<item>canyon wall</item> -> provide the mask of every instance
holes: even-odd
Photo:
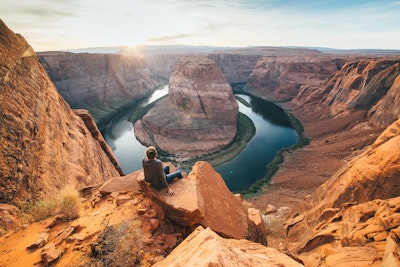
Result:
[[[258,50],[246,53],[238,49],[237,53],[227,52],[204,54],[209,58],[215,61],[225,76],[227,82],[231,84],[238,83],[242,83],[246,82],[258,59],[262,56],[263,52]],[[187,54],[168,54],[166,55],[153,55],[145,56],[146,63],[153,72],[168,80],[174,71],[176,66],[180,60],[191,55]]]
[[[236,53],[215,53],[208,55],[208,58],[213,59],[217,64],[221,70],[224,75],[229,84],[241,83],[245,83],[256,64],[257,60],[262,56],[261,51],[260,53],[248,54],[238,51],[237,55]]]
[[[219,149],[231,142],[235,136],[237,131],[238,105],[233,95],[232,90],[221,71],[213,60],[203,57],[192,57],[183,60],[178,64],[170,79],[169,97],[159,102],[140,120],[135,123],[135,134],[139,141],[147,145],[155,144],[163,150],[173,154],[182,154],[189,157],[203,155]]]
[[[291,56],[267,56],[260,59],[249,77],[246,86],[248,91],[273,101],[286,102],[291,100],[296,97],[300,90],[300,87],[305,85],[314,86],[319,86],[324,80],[341,68],[342,61],[327,56],[323,56],[319,54],[310,55],[302,56],[297,55]]]
[[[130,57],[114,54],[91,54],[85,53],[79,54],[63,52],[45,52],[38,55],[39,61],[44,67],[59,92],[70,105],[74,108],[81,108],[88,109],[97,122],[109,118],[108,115],[114,113],[124,106],[134,103],[139,100],[150,94],[159,86],[166,83],[166,79],[154,74],[146,65],[143,59],[138,57]]]
[[[59,94],[38,60],[31,46],[19,35],[15,34],[0,20],[0,159],[0,202],[17,204],[23,201],[29,201],[45,195],[52,195],[67,186],[80,187],[103,182],[111,177],[120,176],[122,172],[110,148],[106,145],[90,115],[79,111],[77,116]]]
[[[338,118],[349,117],[356,113],[364,113],[363,117],[375,127],[385,128],[400,117],[400,102],[396,100],[399,98],[400,64],[400,59],[381,59],[361,60],[348,62],[339,70],[333,75],[327,79],[319,86],[314,86],[306,85],[302,86],[298,94],[291,102],[296,106],[310,107],[310,109],[322,111],[326,108],[328,116],[334,118]]]
[[[363,258],[366,266],[383,259],[384,253],[393,253],[385,250],[386,242],[393,234],[400,238],[400,156],[398,152],[400,148],[400,120],[397,120],[388,127],[371,146],[358,156],[346,164],[334,175],[294,209],[289,219],[286,223],[289,249],[294,253],[299,253],[310,266],[319,266],[323,262],[327,266],[335,266],[340,262],[349,266]],[[324,250],[318,249],[324,246]]]
[[[330,107],[332,116],[344,116],[354,110],[363,110],[368,111],[370,120],[377,126],[382,126],[387,127],[394,121],[400,118],[400,102],[396,101],[399,92],[400,60],[374,60],[370,61],[358,61],[345,64],[341,70],[337,72],[323,89],[327,94],[324,103]]]

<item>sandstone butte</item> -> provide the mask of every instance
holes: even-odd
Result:
[[[72,112],[59,95],[38,63],[34,52],[20,36],[14,34],[1,22],[0,36],[1,66],[1,98],[1,121],[2,164],[1,182],[2,194],[1,217],[2,233],[9,232],[0,238],[0,263],[9,266],[43,266],[47,264],[60,266],[135,265],[149,266],[158,261],[158,266],[185,266],[183,259],[189,264],[201,255],[209,256],[195,262],[203,265],[242,266],[321,266],[399,266],[399,162],[398,148],[399,144],[398,69],[399,60],[367,60],[350,63],[340,63],[336,73],[320,83],[303,84],[295,88],[296,94],[291,91],[291,101],[283,104],[301,120],[312,142],[309,146],[284,155],[285,161],[271,183],[276,190],[251,201],[256,206],[276,196],[271,202],[283,203],[285,191],[276,188],[286,186],[294,199],[312,193],[294,208],[285,223],[287,236],[280,247],[290,258],[277,251],[243,239],[225,239],[214,233],[227,237],[245,233],[246,223],[237,223],[239,230],[224,232],[218,223],[221,218],[229,218],[230,214],[207,216],[208,206],[202,208],[201,200],[214,201],[201,194],[209,192],[206,185],[196,182],[214,171],[205,163],[199,163],[187,180],[178,181],[173,185],[177,191],[184,184],[188,184],[190,189],[196,191],[197,201],[187,202],[186,198],[177,207],[175,199],[162,195],[144,195],[136,180],[142,176],[140,171],[121,177],[110,150],[105,152],[106,148],[88,113],[84,111]],[[47,192],[54,194],[71,181],[60,178],[72,178],[72,184],[81,189],[80,217],[67,223],[62,216],[52,217],[44,221],[22,225],[17,206],[22,200],[35,199]],[[259,243],[262,230],[257,210],[247,209],[247,234]],[[189,227],[184,219],[179,223],[178,218],[185,218],[184,204],[189,205],[189,214],[203,214],[197,223],[207,229]],[[259,88],[256,81],[249,90],[265,98],[282,97],[281,92],[266,92],[262,84]],[[269,65],[258,64],[252,73],[253,79],[269,79],[269,74],[258,69]],[[84,173],[75,183],[75,176],[82,171],[101,174],[93,180]],[[50,166],[54,168],[50,182],[41,184],[35,181],[47,180]],[[266,217],[267,232],[271,232],[271,217]],[[49,140],[62,140],[62,149],[57,142],[48,144]],[[50,115],[57,114],[57,120],[44,116],[46,112]],[[212,210],[218,209],[216,201],[210,204]],[[73,135],[66,137],[64,131],[58,131],[60,127]],[[105,160],[87,165],[100,157]],[[74,161],[69,153],[80,159]],[[60,172],[58,167],[68,165]],[[214,174],[215,183],[220,178]],[[79,142],[76,147],[69,143]],[[194,203],[199,204],[197,212]],[[72,148],[63,150],[64,146]]]
[[[160,101],[141,119],[136,122],[134,128],[136,137],[142,144],[155,145],[161,149],[175,155],[179,155],[185,158],[204,155],[222,148],[231,142],[236,137],[238,114],[238,105],[233,95],[232,89],[214,60],[202,57],[192,57],[187,59],[183,59],[178,63],[174,72],[170,78],[168,97]]]

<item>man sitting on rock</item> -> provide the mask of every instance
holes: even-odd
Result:
[[[179,171],[174,172],[170,174],[169,171],[169,166],[163,167],[162,162],[157,158],[157,149],[153,146],[149,146],[145,152],[145,157],[142,161],[142,164],[144,172],[144,180],[152,185],[155,189],[160,190],[164,188],[169,195],[174,195],[174,193],[168,185],[170,183],[176,178],[182,179],[186,174]]]

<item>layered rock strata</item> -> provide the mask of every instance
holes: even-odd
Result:
[[[18,203],[24,201],[29,201],[48,194],[54,194],[66,186],[79,187],[103,182],[109,178],[120,175],[120,168],[112,152],[105,143],[100,141],[100,134],[96,127],[87,128],[89,124],[95,125],[87,113],[86,123],[71,110],[69,106],[59,94],[38,60],[34,51],[22,37],[14,33],[0,20],[0,141],[0,201],[4,203]]]
[[[214,61],[201,57],[183,60],[179,63],[170,79],[169,90],[169,96],[156,104],[143,118],[135,123],[135,135],[141,143],[148,145],[156,145],[163,150],[173,154],[179,154],[185,156],[199,156],[219,149],[230,143],[235,137],[237,130],[238,106],[231,89],[224,76]]]
[[[321,53],[315,50],[298,48],[266,47],[253,47],[251,48],[223,49],[217,51],[203,52],[209,58],[216,61],[217,64],[223,73],[228,83],[233,84],[246,82],[250,74],[254,68],[258,59],[264,56],[285,56],[289,55],[308,56],[319,56]],[[174,71],[176,66],[182,58],[195,55],[196,56],[200,55],[200,53],[194,51],[190,54],[186,50],[182,50],[181,53],[159,53],[156,55],[150,53],[144,54],[144,59],[146,63],[153,72],[168,80]]]
[[[328,108],[332,117],[343,117],[350,116],[359,111],[364,112],[368,121],[378,127],[386,127],[399,118],[400,118],[400,105],[398,100],[400,79],[400,60],[367,60],[351,62],[347,63],[331,77],[323,82],[320,87],[306,85],[302,87],[295,99],[291,101],[297,105],[307,105],[314,106],[319,111]]]
[[[339,254],[345,254],[348,259],[347,266],[357,261],[360,251],[370,256],[365,258],[366,264],[371,264],[384,257],[386,240],[390,237],[391,233],[399,235],[400,217],[399,211],[400,203],[400,156],[398,152],[400,148],[400,120],[397,120],[381,134],[379,138],[363,153],[345,165],[292,212],[291,219],[287,221],[287,233],[290,250],[307,258],[312,258],[309,254],[317,253],[318,247],[325,246],[326,252],[333,248],[329,253],[321,256],[320,260],[322,263],[327,255],[326,262],[337,262],[342,258]],[[325,266],[337,266],[331,263]]]
[[[59,92],[70,105],[74,108],[79,108],[88,109],[97,122],[107,117],[126,105],[131,104],[143,98],[151,93],[159,86],[166,83],[166,79],[161,78],[153,73],[147,66],[142,58],[138,57],[130,57],[114,54],[91,54],[83,53],[79,54],[63,52],[44,52],[39,54],[38,57]]]
[[[336,73],[327,86],[323,88],[327,93],[325,104],[330,107],[331,113],[335,116],[343,116],[348,114],[353,110],[364,110],[368,112],[372,122],[378,126],[382,126],[386,127],[399,118],[400,112],[400,102],[396,101],[398,97],[400,76],[400,60],[377,60],[373,61],[361,61],[345,64],[341,70]]]
[[[296,97],[300,90],[301,86],[307,85],[312,86],[318,86],[327,78],[338,70],[343,62],[340,60],[336,60],[328,56],[315,55],[301,56],[296,55],[292,56],[281,56],[283,57],[270,56],[264,57],[258,60],[256,65],[249,77],[246,86],[250,92],[274,101],[289,101]]]

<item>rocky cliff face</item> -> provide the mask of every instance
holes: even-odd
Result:
[[[159,86],[167,81],[152,73],[146,65],[143,59],[138,57],[130,57],[113,54],[79,54],[59,52],[47,52],[40,53],[38,57],[59,92],[70,105],[74,108],[81,108],[88,109],[97,122],[111,114],[114,113],[120,108],[128,104],[134,103],[152,92]]]
[[[237,83],[242,83],[246,82],[258,59],[263,55],[264,51],[257,51],[247,52],[239,50],[235,53],[231,52],[219,53],[211,53],[206,56],[215,61],[224,75],[228,83],[232,84]],[[166,55],[146,56],[145,59],[146,63],[153,72],[168,80],[174,71],[176,66],[179,62],[182,59],[189,56],[188,54],[170,54]]]
[[[278,57],[274,56],[270,56],[264,57],[258,60],[256,65],[249,77],[246,86],[250,92],[270,99],[274,101],[289,101],[296,97],[299,91],[301,86],[307,85],[312,86],[318,86],[328,77],[337,71],[340,67],[341,61],[333,59],[329,56],[322,56],[318,54],[313,55],[312,54],[305,56],[298,56],[300,55]]]
[[[111,151],[102,139],[95,124],[89,115],[85,117],[86,125],[82,118],[74,113],[59,94],[39,62],[34,51],[22,37],[13,33],[1,20],[0,23],[0,151],[0,201],[4,203],[15,203],[31,200],[47,194],[53,194],[67,185],[77,187],[103,182],[110,177],[122,175],[118,164]]]
[[[309,264],[313,266],[323,263],[327,266],[337,266],[339,260],[343,261],[343,255],[346,254],[346,263],[348,267],[359,260],[360,254],[364,255],[365,265],[372,264],[378,260],[382,260],[385,253],[391,253],[391,251],[385,251],[386,242],[392,233],[399,237],[400,216],[399,212],[400,198],[400,156],[398,152],[400,147],[400,120],[397,120],[381,134],[379,138],[363,153],[344,166],[293,211],[291,218],[287,223],[287,233],[290,250],[311,260],[310,254],[314,255],[322,252],[319,259]],[[325,252],[317,251],[320,246],[325,246]]]
[[[183,60],[177,65],[175,72],[170,79],[169,97],[158,103],[140,120],[135,123],[135,133],[138,139],[146,145],[155,144],[164,150],[174,154],[182,154],[188,156],[194,156],[203,155],[216,150],[230,143],[236,135],[237,127],[238,107],[231,88],[213,60],[201,57]]]
[[[387,127],[394,121],[400,118],[400,109],[398,100],[399,86],[399,71],[400,61],[395,59],[365,60],[355,61],[347,63],[331,77],[325,80],[319,87],[306,85],[302,86],[297,96],[291,101],[299,106],[305,105],[316,106],[318,110],[328,108],[331,117],[345,117],[358,112],[365,112],[365,118],[375,126],[380,127]]]
[[[329,91],[324,104],[329,105],[334,116],[347,114],[352,110],[362,110],[369,111],[369,116],[374,124],[386,127],[399,118],[400,102],[396,101],[399,90],[398,78],[400,74],[400,60],[375,60],[371,61],[361,61],[345,64],[342,69],[334,75],[325,88],[325,91]]]
[[[170,79],[169,92],[169,97],[172,103],[179,108],[185,113],[197,118],[203,118],[225,124],[231,124],[236,125],[238,113],[238,105],[233,95],[231,87],[227,82],[223,74],[213,60],[201,58],[182,60],[177,66]]]
[[[262,52],[253,54],[247,54],[243,52],[237,51],[237,54],[233,53],[216,53],[208,55],[209,58],[215,60],[215,61],[223,73],[226,79],[230,84],[239,83],[244,83],[248,80],[249,76],[254,68],[258,59],[262,56]]]

